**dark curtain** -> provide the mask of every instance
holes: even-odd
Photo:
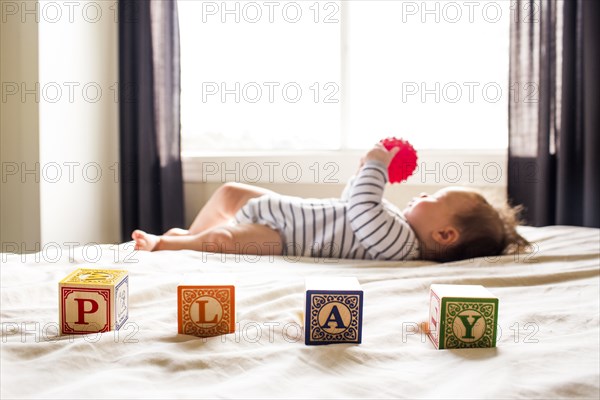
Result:
[[[510,70],[508,194],[512,203],[525,205],[525,220],[533,226],[555,225],[600,226],[599,166],[600,162],[599,127],[600,102],[598,97],[600,82],[599,40],[600,36],[600,1],[589,0],[547,1],[518,0],[513,8],[514,13],[511,19]]]
[[[162,233],[169,228],[183,225],[183,188],[180,152],[180,70],[178,17],[176,1],[153,0],[149,1],[129,0],[119,0],[120,143],[122,235],[124,240],[129,240],[133,229],[139,228],[152,233]]]

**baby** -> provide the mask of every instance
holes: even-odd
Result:
[[[243,184],[227,183],[218,189],[199,213],[188,230],[173,228],[161,236],[153,235],[136,229],[132,234],[137,249],[151,251],[188,249],[213,252],[264,255],[289,255],[319,257],[388,260],[411,260],[420,259],[444,262],[483,256],[494,256],[509,252],[515,247],[529,245],[516,231],[518,209],[493,207],[477,192],[461,187],[445,188],[431,195],[423,194],[409,202],[403,211],[382,198],[387,179],[387,168],[398,149],[387,150],[380,144],[376,144],[363,158],[357,175],[350,180],[339,199],[306,199],[281,195],[271,191]]]

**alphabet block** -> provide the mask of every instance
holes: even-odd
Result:
[[[221,335],[235,332],[235,286],[223,284],[228,279],[205,278],[201,276],[196,280],[198,284],[180,284],[177,289],[178,307],[178,333],[204,337]]]
[[[478,285],[453,285],[433,284],[430,288],[430,297],[429,330],[428,335],[434,345],[438,349],[469,348],[478,348],[495,347],[496,343],[499,299],[482,286]]]
[[[87,269],[83,268],[76,270],[59,282],[59,323],[61,334],[84,334],[117,330],[128,320],[128,272],[123,270],[99,269]]]
[[[307,278],[305,282],[306,288],[305,331],[305,345],[318,345],[338,343],[347,343],[360,344],[362,339],[362,324],[363,290],[356,278]]]

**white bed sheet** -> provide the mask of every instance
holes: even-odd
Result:
[[[1,397],[68,398],[72,397],[207,398],[389,397],[428,398],[562,398],[567,397],[596,398],[600,396],[599,264],[600,230],[560,226],[522,229],[523,234],[539,246],[531,258],[506,256],[491,261],[481,259],[445,264],[422,262],[371,262],[347,260],[292,259],[208,254],[188,251],[131,254],[131,245],[103,246],[100,261],[87,263],[80,247],[55,262],[49,249],[44,255],[2,255],[1,278],[1,318],[3,326],[1,349]],[[413,332],[416,324],[427,319],[429,285],[433,283],[482,284],[500,298],[499,321],[501,332],[496,349],[436,350],[424,335]],[[120,333],[57,338],[58,281],[75,268],[86,267],[126,268],[130,275],[129,322]],[[357,345],[306,346],[297,329],[303,325],[304,278],[310,276],[357,276],[364,290],[363,344]],[[185,274],[214,272],[234,274],[237,280],[238,333],[205,340],[177,333],[176,286]],[[87,260],[95,257],[94,248],[87,247]]]

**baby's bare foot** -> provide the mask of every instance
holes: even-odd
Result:
[[[189,231],[184,229],[178,228],[170,228],[166,233],[165,231],[164,236],[184,236],[189,235]]]
[[[135,250],[153,251],[160,240],[160,237],[152,234],[149,234],[141,230],[135,230],[132,234],[132,238],[135,242]]]

